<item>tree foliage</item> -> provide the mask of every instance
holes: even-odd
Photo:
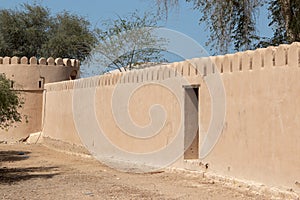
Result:
[[[260,46],[273,45],[278,45],[284,43],[290,43],[296,41],[300,41],[300,0],[270,0],[268,10],[270,11],[269,18],[271,19],[271,23],[269,24],[273,29],[273,37],[265,39],[261,41]]]
[[[200,23],[206,23],[207,28],[210,32],[210,36],[207,43],[215,52],[220,54],[227,53],[229,49],[233,49],[237,51],[251,49],[258,47],[265,47],[269,45],[277,45],[283,43],[290,43],[296,41],[300,41],[300,0],[294,0],[225,0],[185,0],[193,5],[194,10],[199,11]],[[273,36],[270,38],[261,38],[257,35],[256,18],[259,8],[266,3],[268,4],[269,18],[272,20],[269,26],[273,28]],[[179,6],[178,1],[174,0],[156,0],[159,7],[159,11],[164,11],[168,15],[166,7]]]
[[[227,52],[229,48],[233,48],[236,50],[244,50],[253,48],[254,40],[258,38],[256,34],[254,18],[255,18],[255,12],[259,4],[257,0],[245,0],[241,1],[235,0],[229,0],[225,1],[221,0],[208,0],[204,1],[198,0],[194,0],[194,8],[200,10],[203,14],[201,18],[200,17],[200,22],[205,22],[211,33],[208,43],[214,50],[215,48],[217,52],[222,54]],[[193,0],[187,0],[190,2]]]
[[[23,4],[21,9],[4,9],[0,10],[0,56],[25,56],[29,57],[33,56],[40,57],[62,57],[75,58],[81,60],[86,59],[90,54],[92,48],[96,41],[93,31],[90,28],[90,23],[83,18],[65,11],[52,17],[49,9],[38,5]]]
[[[13,90],[10,88],[11,84],[11,81],[5,78],[4,74],[0,74],[0,129],[8,129],[12,124],[17,122],[21,122],[22,117],[20,113],[18,111],[19,108],[21,108],[23,103],[21,98],[17,95],[19,95],[17,91]]]
[[[102,23],[102,28],[97,30],[97,36],[98,42],[93,51],[93,60],[98,66],[102,66],[102,71],[108,71],[116,69],[120,71],[133,69],[137,65],[151,62],[156,63],[164,61],[162,53],[166,41],[162,38],[155,36],[154,31],[157,27],[157,19],[149,13],[146,13],[142,16],[136,11],[125,17],[118,16],[118,18],[114,20],[107,20]]]
[[[158,10],[158,16],[163,15],[167,18],[168,17],[169,9],[171,8],[178,7],[179,3],[179,1],[177,0],[156,0],[156,2]]]

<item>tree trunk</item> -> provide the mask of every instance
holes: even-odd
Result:
[[[290,26],[291,18],[291,4],[290,0],[280,0],[281,8],[281,9],[285,23],[285,27],[288,41],[290,42],[295,41],[295,37],[296,38]]]

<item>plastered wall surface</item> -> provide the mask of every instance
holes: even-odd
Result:
[[[34,57],[29,59],[26,57],[18,58],[20,57],[0,57],[0,73],[4,73],[6,77],[12,81],[11,85],[12,89],[20,91],[19,92],[24,101],[24,105],[20,110],[20,112],[28,117],[28,123],[24,117],[21,123],[14,124],[15,127],[10,128],[7,130],[0,130],[0,141],[13,142],[26,138],[29,134],[41,131],[42,126],[43,100],[43,96],[44,84],[58,81],[69,80],[71,75],[78,72],[79,68],[79,62],[75,60],[57,58],[59,59],[47,58],[49,59],[42,58],[38,60]]]
[[[300,144],[299,129],[300,127],[299,88],[299,51],[296,43],[291,46],[281,46],[278,48],[270,48],[253,52],[246,52],[247,55],[241,55],[240,64],[233,63],[232,68],[239,68],[237,73],[224,72],[222,76],[226,92],[226,116],[223,131],[219,141],[209,156],[201,162],[209,163],[211,170],[215,170],[216,172],[248,180],[255,180],[259,182],[274,186],[287,186],[299,191],[297,184],[300,178],[300,164],[299,160]],[[204,87],[201,92],[200,103],[202,125],[206,124],[209,120],[210,112],[206,108],[210,106],[208,98],[207,92]],[[202,140],[204,137],[206,128],[202,126]],[[242,59],[245,57],[251,61],[244,64]]]
[[[180,129],[182,117],[181,115],[182,111],[179,102],[183,96],[174,94],[162,85],[150,82],[146,85],[132,90],[131,87],[137,84],[108,85],[101,87],[97,86],[101,81],[105,81],[97,77],[94,79],[83,79],[74,81],[64,82],[64,84],[56,83],[46,85],[46,101],[45,108],[46,112],[43,133],[44,137],[48,137],[76,144],[82,144],[82,140],[92,145],[95,150],[103,152],[103,156],[112,156],[119,160],[139,162],[134,156],[120,154],[118,149],[135,154],[141,154],[149,152],[154,152],[164,148],[172,142],[178,149],[183,148],[183,138]],[[101,129],[105,138],[113,144],[113,147],[108,145],[101,138],[93,137],[92,121],[94,116],[99,121],[97,128]],[[96,86],[94,91],[92,97],[94,101],[94,105],[96,109],[91,112],[91,116],[86,117],[87,108],[83,105],[90,100],[87,99],[92,87]],[[128,110],[132,120],[135,122],[138,128],[137,130],[129,126],[126,126],[127,122],[121,121],[116,122],[117,112],[122,114],[118,116],[122,118],[127,115]],[[118,97],[113,97],[116,90],[120,90],[125,94],[132,92],[131,98],[125,99],[120,102]],[[76,108],[77,103],[74,103],[76,96],[76,92],[82,97],[78,101],[80,108]],[[116,110],[112,110],[112,98],[117,99]],[[150,107],[156,104],[162,106],[162,110]],[[74,109],[79,109],[79,114],[75,117]],[[175,137],[181,137],[180,140],[174,140]],[[179,85],[178,81],[171,82]],[[65,102],[72,102],[66,106]],[[151,114],[148,109],[153,109]],[[162,116],[166,112],[166,118]],[[162,155],[159,159],[165,159]],[[155,159],[154,163],[160,161]],[[145,136],[139,135],[142,132]],[[80,127],[84,127],[82,132]],[[146,135],[147,131],[150,135]],[[57,112],[56,108],[60,109]]]
[[[299,87],[298,78],[300,75],[298,68],[290,69],[286,66],[278,66],[277,68],[248,72],[241,77],[237,74],[232,75],[228,74],[223,75],[224,84],[226,89],[226,116],[223,131],[218,142],[212,152],[201,162],[208,163],[211,170],[230,176],[236,176],[242,179],[253,180],[275,186],[287,185],[299,190],[296,185],[300,177],[299,171],[300,167],[299,154],[300,150],[299,139],[299,115],[300,111],[298,106],[299,102]],[[209,106],[207,97],[204,91],[201,91],[201,108]],[[204,110],[201,113],[201,120],[205,122],[209,121],[210,111]],[[206,132],[202,131],[202,141]]]
[[[222,175],[259,182],[271,186],[290,188],[299,192],[300,172],[300,141],[299,137],[300,119],[300,90],[299,43],[294,43],[290,45],[284,45],[251,51],[242,52],[230,55],[211,57],[214,65],[206,63],[208,58],[197,59],[138,71],[134,71],[122,74],[107,75],[86,79],[50,84],[46,84],[46,97],[43,136],[79,144],[82,131],[78,136],[78,128],[86,127],[86,135],[93,133],[92,120],[95,116],[106,135],[110,140],[124,151],[141,153],[169,146],[173,138],[180,137],[182,141],[175,144],[183,152],[184,146],[185,130],[178,128],[184,121],[184,99],[184,84],[199,85],[199,151],[209,128],[212,115],[211,98],[206,83],[215,76],[218,69],[224,86],[226,96],[225,100],[226,110],[222,132],[218,141],[210,153],[204,159],[194,158],[192,159],[208,165],[208,170]],[[137,87],[129,100],[119,96],[118,102],[127,102],[127,104],[115,105],[120,112],[128,112],[136,124],[143,126],[149,124],[149,106],[158,104],[164,107],[168,117],[157,135],[146,141],[133,139],[120,128],[120,124],[116,123],[111,104],[116,87],[122,87],[124,95],[141,83],[152,83],[141,88]],[[78,118],[78,112],[74,114],[74,93],[76,97],[81,97],[82,104],[78,104],[83,114]],[[164,87],[160,87],[159,83],[164,84],[169,81],[173,84],[176,95]],[[90,105],[85,102],[95,102],[94,114],[88,117],[86,109]],[[174,167],[184,167],[184,156],[180,156]],[[113,154],[115,150],[108,146],[103,150],[103,154]],[[87,141],[94,146],[101,144],[101,140]],[[182,79],[182,77],[189,81],[176,84],[176,80]],[[129,161],[136,162],[135,157],[125,157]],[[91,101],[88,98],[92,92],[95,100]],[[162,116],[157,114],[152,116],[152,120]],[[190,65],[195,63],[195,67]]]
[[[76,129],[73,118],[72,107],[72,97],[73,95],[71,90],[57,91],[52,91],[50,92],[46,90],[46,94],[45,109],[46,112],[44,118],[43,136],[48,137],[55,139],[77,144],[82,144],[78,135]]]

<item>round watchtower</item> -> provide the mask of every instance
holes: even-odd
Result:
[[[0,57],[0,73],[5,74],[6,78],[11,79],[11,86],[14,90],[18,90],[24,99],[24,104],[20,111],[24,115],[28,117],[28,123],[24,118],[21,123],[17,123],[12,127],[7,130],[0,130],[0,142],[13,142],[22,140],[28,137],[31,133],[35,133],[41,131],[43,110],[43,98],[44,84],[49,83],[76,79],[79,75],[79,68],[80,64],[78,60],[72,59],[65,59],[59,58],[55,59],[51,57],[47,59],[43,58],[38,59],[34,57],[29,58],[25,57],[20,58],[18,57]]]

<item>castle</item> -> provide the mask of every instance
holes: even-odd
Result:
[[[1,137],[12,139],[41,131],[43,137],[87,148],[93,155],[102,161],[113,160],[132,163],[175,168],[196,170],[215,173],[227,177],[252,181],[269,186],[300,191],[300,139],[299,135],[300,125],[300,43],[286,45],[205,58],[197,58],[165,65],[122,73],[110,74],[83,79],[71,80],[78,74],[79,66],[77,61],[65,59],[39,59],[31,58],[29,62],[26,58],[1,58],[0,71],[21,85],[26,97],[24,112],[31,116],[28,124],[22,124],[11,133],[1,133]]]

